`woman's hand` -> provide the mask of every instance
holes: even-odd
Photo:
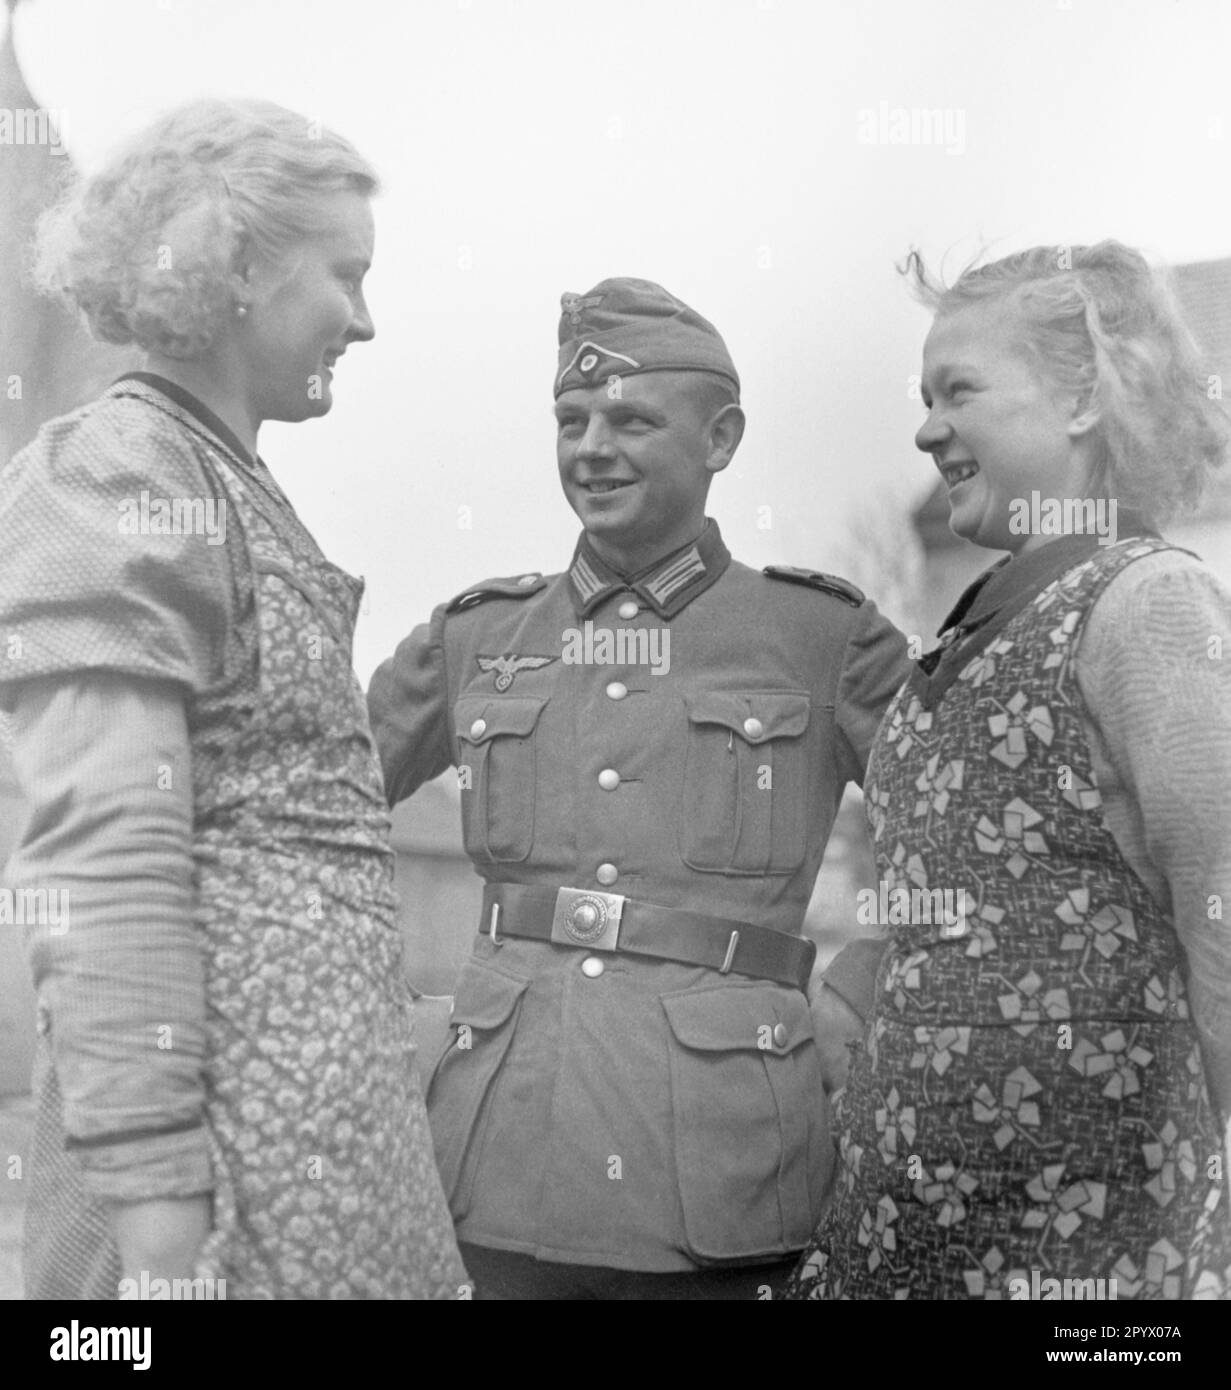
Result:
[[[164,1198],[128,1203],[114,1203],[109,1210],[122,1264],[122,1277],[139,1280],[143,1270],[149,1279],[192,1279],[199,1252],[210,1229],[211,1199],[207,1194],[186,1198]]]

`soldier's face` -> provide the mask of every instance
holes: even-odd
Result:
[[[705,502],[712,475],[728,461],[715,452],[703,396],[698,393],[693,373],[650,372],[564,392],[556,402],[558,467],[564,492],[600,556],[626,572],[646,565],[695,538],[704,524]]]
[[[993,299],[937,317],[926,341],[923,355],[922,396],[929,413],[916,436],[917,448],[931,454],[948,489],[951,529],[958,535],[989,548],[1026,551],[1045,543],[1051,536],[1021,534],[1009,528],[1013,505],[1030,499],[1032,490],[1057,499],[1082,495],[1089,473],[1087,432],[1075,423],[1076,400],[1042,377],[1025,346],[1028,325],[1012,301]]]

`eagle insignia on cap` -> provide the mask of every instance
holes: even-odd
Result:
[[[517,674],[524,670],[535,670],[553,662],[557,658],[546,656],[518,656],[514,654],[507,654],[499,657],[476,656],[477,663],[484,672],[496,671],[495,688],[497,692],[504,693],[510,689]]]
[[[603,302],[605,295],[591,295],[584,298],[575,293],[567,292],[561,296],[562,313],[568,315],[572,323],[575,327],[579,325],[586,309],[596,307]]]

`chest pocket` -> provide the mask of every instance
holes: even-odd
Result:
[[[701,692],[685,698],[688,724],[680,835],[680,858],[691,868],[706,872],[758,875],[789,874],[800,868],[805,856],[808,819],[808,765],[806,732],[811,718],[810,697],[804,692]]]
[[[547,698],[481,695],[461,696],[455,704],[455,727],[459,750],[458,767],[469,769],[469,786],[463,773],[461,794],[464,844],[467,854],[479,862],[508,863],[525,861],[533,846],[536,791],[536,763],[535,730]]]

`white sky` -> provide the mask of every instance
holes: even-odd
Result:
[[[559,296],[614,274],[656,279],[718,324],[741,372],[750,427],[735,465],[716,481],[710,507],[740,559],[844,570],[843,525],[860,507],[888,515],[926,493],[935,475],[911,442],[922,408],[906,394],[928,323],[892,269],[911,243],[958,268],[981,241],[1000,254],[1039,242],[1077,243],[1114,235],[1162,261],[1206,259],[1231,254],[1230,4],[1225,0],[631,0],[618,4],[523,0],[30,0],[17,11],[18,53],[37,101],[66,112],[66,142],[86,171],[161,109],[199,94],[262,95],[335,125],[378,166],[388,187],[377,205],[377,256],[368,287],[378,337],[344,359],[326,420],[264,429],[260,449],[332,559],[369,580],[355,663],[363,679],[432,605],[486,576],[563,568],[578,529],[556,483],[551,402]],[[948,111],[955,147],[861,143],[859,114],[881,104]],[[473,529],[458,529],[458,508],[472,508]],[[771,507],[772,529],[757,529],[762,506]]]

